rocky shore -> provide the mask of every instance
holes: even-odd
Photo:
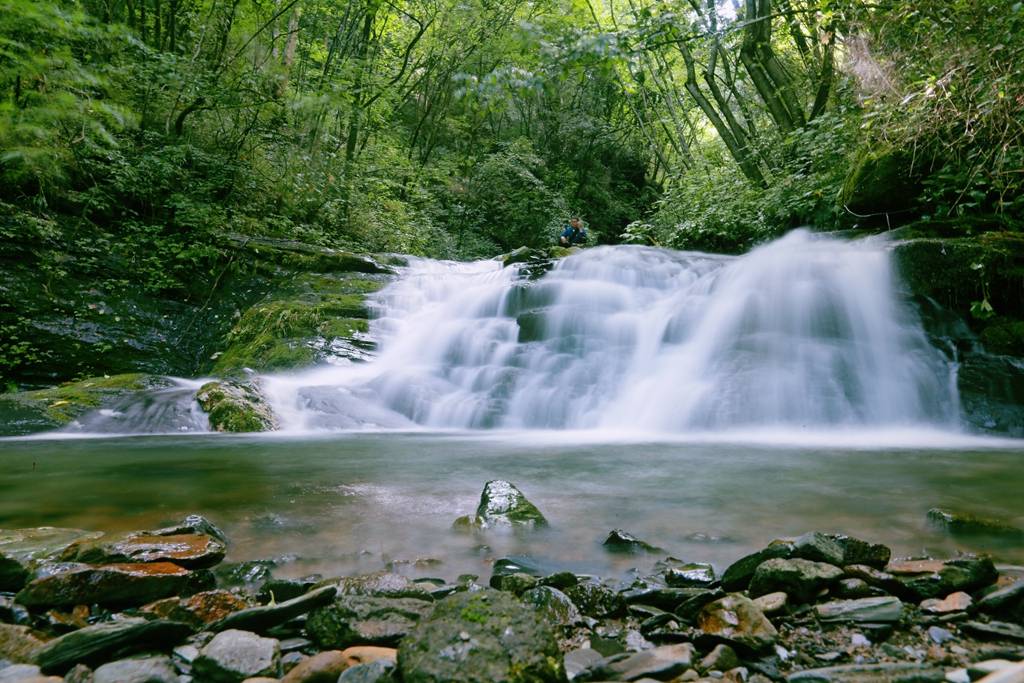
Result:
[[[608,533],[606,551],[656,560],[653,571],[608,578],[564,572],[545,574],[521,559],[495,558],[490,575],[416,579],[390,572],[341,577],[274,578],[257,563],[224,563],[230,541],[211,521],[194,514],[166,528],[115,535],[49,527],[0,531],[0,682],[139,683],[391,682],[724,681],[730,683],[931,681],[1005,683],[1024,681],[1024,567],[997,566],[990,557],[893,558],[889,547],[841,534],[810,532],[793,539],[779,539],[723,568],[666,556],[659,548],[620,529]],[[548,521],[509,481],[487,482],[476,514],[455,520],[452,533],[530,533]],[[1020,533],[1014,529],[937,510],[929,518],[953,532]]]

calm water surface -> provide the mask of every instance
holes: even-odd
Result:
[[[1024,444],[967,442],[960,447],[844,447],[761,445],[748,443],[646,442],[595,443],[565,435],[450,433],[355,433],[316,437],[153,436],[94,439],[0,441],[0,528],[55,526],[114,531],[156,527],[193,511],[206,515],[226,531],[232,543],[228,560],[278,558],[277,575],[338,574],[392,567],[409,574],[453,578],[464,571],[489,576],[489,562],[506,555],[527,555],[542,566],[605,574],[649,565],[654,559],[609,557],[600,545],[610,529],[621,527],[687,560],[712,561],[719,569],[777,536],[796,535],[809,530],[839,531],[890,544],[900,555],[986,550],[1003,562],[1024,563],[1021,544],[954,541],[927,527],[924,513],[933,506],[947,506],[1024,525]],[[493,533],[464,535],[451,530],[452,520],[474,510],[484,481],[502,477],[517,484],[551,521],[550,530],[524,535]]]

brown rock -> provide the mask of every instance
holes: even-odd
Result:
[[[972,605],[973,601],[970,595],[964,592],[956,592],[949,595],[944,599],[926,599],[920,603],[920,610],[933,614],[945,614],[955,612],[967,611]]]
[[[249,602],[240,596],[227,590],[218,589],[199,593],[185,599],[174,597],[158,601],[145,606],[142,611],[172,620],[187,623],[197,628],[219,621],[231,614],[249,607]]]
[[[304,660],[297,665],[282,679],[282,683],[335,683],[342,672],[350,666],[343,652],[338,650],[327,650]]]
[[[343,653],[349,667],[355,666],[361,664],[365,664],[380,660],[395,662],[397,657],[397,650],[392,648],[372,646],[355,646],[344,649]]]
[[[748,598],[739,594],[731,594],[704,607],[698,617],[698,627],[707,634],[727,639],[756,651],[762,651],[772,646],[778,635],[776,629],[755,604]]]
[[[44,641],[28,627],[5,624],[0,624],[0,659],[5,659],[15,663],[29,664],[33,662],[33,655],[36,650],[43,646]]]
[[[226,552],[226,545],[221,541],[207,534],[189,533],[170,535],[159,535],[148,532],[133,532],[115,540],[78,541],[69,546],[62,555],[62,560],[101,564],[131,562],[171,562],[187,568],[208,568],[220,563]]]
[[[177,594],[186,587],[190,574],[188,570],[171,563],[134,563],[97,566],[84,564],[71,565],[56,573],[34,580],[16,595],[17,602],[29,607],[70,606],[95,603],[107,605],[141,605],[157,599]]]
[[[773,614],[782,610],[787,606],[788,600],[787,594],[783,592],[774,592],[756,598],[753,602],[764,614]]]

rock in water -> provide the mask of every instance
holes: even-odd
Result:
[[[751,600],[739,594],[731,594],[704,607],[698,617],[698,626],[705,633],[732,641],[755,651],[764,651],[774,644],[778,636],[777,630]]]
[[[258,383],[254,381],[244,382],[232,380],[210,382],[203,385],[196,394],[196,399],[204,411],[208,414],[211,427],[217,431],[226,432],[260,432],[276,430],[279,426],[277,419],[263,395]]]
[[[264,638],[250,632],[235,630],[227,630],[218,634],[203,648],[193,664],[193,670],[197,680],[209,681],[211,683],[239,683],[247,678],[266,676],[275,678],[279,675],[280,649],[278,641],[270,638]]]
[[[653,545],[641,540],[635,536],[621,529],[613,529],[602,545],[610,552],[632,554],[657,553],[664,551]]]
[[[506,527],[531,528],[547,526],[547,521],[537,507],[527,499],[523,493],[512,483],[502,480],[492,480],[485,484],[476,513],[473,518],[465,517],[459,518],[453,525],[457,528],[477,528],[484,529]]]
[[[784,592],[798,602],[807,602],[813,599],[821,589],[843,578],[843,570],[829,564],[799,559],[770,559],[758,566],[750,582],[750,595],[756,597],[779,591]]]
[[[404,683],[440,683],[450,681],[466,683],[540,683],[565,681],[558,644],[547,626],[528,608],[506,593],[486,589],[477,592],[456,594],[437,603],[430,617],[421,622],[400,644],[397,663]]]
[[[1011,540],[1024,540],[1024,530],[999,519],[983,517],[941,508],[932,508],[927,513],[928,522],[934,527],[941,529],[954,536],[967,537],[996,537]]]
[[[174,564],[164,562],[146,563],[114,564],[99,566],[79,564],[73,564],[56,573],[34,580],[18,593],[16,598],[19,603],[29,607],[72,606],[81,604],[126,605],[141,605],[161,598],[177,595],[188,586],[191,572]]]

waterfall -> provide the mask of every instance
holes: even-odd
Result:
[[[563,259],[536,281],[495,261],[465,263],[413,260],[400,278],[376,295],[374,329],[381,342],[381,354],[374,362],[265,378],[266,391],[286,428],[401,427],[543,429],[610,429],[684,433],[717,432],[738,428],[957,427],[960,412],[950,362],[928,342],[915,311],[899,290],[884,243],[874,240],[842,241],[799,230],[738,258],[633,246],[595,247]]]

